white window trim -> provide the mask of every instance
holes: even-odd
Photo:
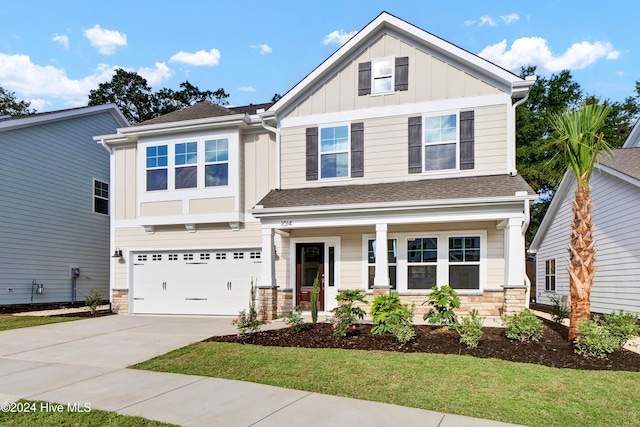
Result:
[[[421,157],[422,161],[422,175],[431,175],[446,174],[460,170],[460,110],[454,110],[452,111],[442,111],[422,115]],[[426,126],[425,124],[426,118],[443,116],[456,114],[456,128],[455,151],[456,155],[455,164],[455,168],[451,169],[442,169],[430,171],[426,171],[426,157],[425,150],[427,146],[431,146],[452,144],[454,142],[429,143],[428,145],[425,140],[426,138]]]
[[[464,230],[424,231],[393,233],[388,233],[387,239],[397,239],[397,260],[396,264],[397,278],[397,288],[393,291],[402,295],[424,295],[429,294],[431,290],[413,289],[408,289],[408,257],[407,242],[408,238],[438,238],[438,249],[437,274],[436,285],[441,287],[449,284],[449,246],[448,241],[449,237],[480,236],[480,256],[479,289],[455,289],[459,295],[476,295],[483,292],[487,288],[488,278],[487,255],[487,230],[479,230]],[[368,288],[368,240],[375,240],[375,234],[362,234],[362,288],[367,294],[371,294],[372,290]]]
[[[395,56],[389,56],[387,57],[383,57],[375,58],[371,60],[371,91],[370,96],[375,96],[388,94],[395,93]],[[375,92],[375,86],[374,65],[377,62],[384,62],[389,60],[391,63],[391,72],[390,76],[391,80],[391,90],[386,91]]]
[[[338,181],[351,180],[351,122],[345,122],[341,123],[329,124],[318,126],[318,181]],[[346,151],[348,162],[348,167],[347,176],[343,177],[322,177],[322,156],[330,154],[340,154],[345,152],[345,150],[326,152],[322,153],[321,135],[322,129],[339,127],[346,126],[347,128],[348,147]]]
[[[180,142],[176,142],[168,146],[168,154],[172,151],[173,156],[172,160],[174,165],[172,171],[173,184],[175,188],[175,178],[176,170],[183,168],[196,167],[197,173],[197,183],[195,188],[199,188],[200,173],[200,156],[201,158],[200,147],[201,149],[199,142],[194,140],[195,141]],[[175,164],[175,160],[176,154],[175,149],[177,144],[188,144],[190,143],[196,143],[197,147],[196,149],[197,157],[196,163],[190,163],[179,165]],[[173,189],[176,191],[180,191],[194,189],[191,187],[187,188]],[[161,190],[155,190],[158,191],[163,191]],[[169,160],[169,164],[171,163]]]
[[[544,281],[544,292],[548,294],[551,294],[556,293],[558,276],[557,271],[558,263],[556,258],[550,258],[544,260],[544,269],[543,273]],[[553,261],[555,266],[555,272],[553,275],[555,278],[554,289],[549,289],[548,291],[546,287],[547,275],[546,270],[547,262],[552,261]]]
[[[92,196],[93,209],[93,213],[99,215],[106,216],[110,216],[111,204],[110,198],[111,194],[111,188],[109,182],[101,179],[93,178]],[[107,184],[109,188],[108,190],[107,197],[105,198],[101,196],[97,196],[95,193],[96,182],[101,182],[99,183]],[[96,211],[96,197],[103,199],[107,201],[108,209],[106,214],[101,213]]]

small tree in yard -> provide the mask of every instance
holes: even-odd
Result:
[[[589,104],[576,111],[569,111],[561,115],[554,115],[550,122],[555,131],[552,141],[561,149],[558,155],[563,156],[575,176],[577,183],[573,208],[572,229],[568,248],[569,256],[570,294],[571,298],[570,323],[568,337],[569,341],[574,341],[578,334],[578,322],[590,319],[590,294],[596,269],[595,264],[595,242],[593,238],[593,229],[590,178],[601,150],[611,154],[611,146],[604,140],[603,125],[610,111],[610,107],[603,105]]]
[[[97,311],[97,307],[103,302],[104,294],[100,290],[96,289],[91,289],[88,295],[85,296],[85,304],[90,310],[91,315],[95,315]]]
[[[312,320],[313,324],[317,323],[319,298],[320,289],[319,278],[316,274],[312,287],[310,298],[310,308]]]

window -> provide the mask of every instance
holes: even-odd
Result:
[[[424,126],[424,171],[428,172],[431,171],[457,169],[457,143],[458,139],[457,124],[457,114],[448,114],[448,115],[425,117]]]
[[[94,179],[94,213],[98,213],[108,215],[109,211],[109,187],[108,183],[97,180]]]
[[[380,93],[391,92],[394,87],[394,58],[391,57],[387,58],[381,58],[372,61],[372,93]]]
[[[437,238],[409,238],[407,241],[407,260],[408,264],[407,275],[407,285],[408,289],[428,289],[436,285],[438,252],[438,245]]]
[[[397,243],[396,239],[388,239],[388,246],[387,256],[388,260],[388,271],[391,289],[396,289],[397,281]],[[375,275],[376,245],[376,241],[371,238],[368,242],[368,285],[369,289],[373,288]]]
[[[449,237],[449,285],[454,289],[480,289],[480,236],[472,236],[470,237]]]
[[[146,149],[146,164],[147,174],[146,178],[147,186],[147,191],[167,190],[168,154],[168,145],[160,145],[158,146],[148,146]]]
[[[179,143],[175,145],[175,189],[188,188],[197,188],[197,142],[189,142],[187,143]]]
[[[556,291],[556,259],[545,260],[545,291]]]
[[[321,128],[320,133],[320,164],[321,178],[340,178],[349,176],[349,125]]]
[[[220,186],[224,186],[228,185],[228,162],[229,158],[228,153],[229,152],[228,139],[223,139],[211,140],[205,141],[205,187]]]

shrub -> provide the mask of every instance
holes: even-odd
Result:
[[[469,317],[465,317],[460,320],[458,324],[454,326],[455,330],[460,334],[460,342],[468,348],[477,348],[483,333],[482,329],[484,320],[484,317],[478,317],[478,311],[474,309],[469,312]]]
[[[640,332],[637,324],[638,314],[631,312],[625,313],[622,309],[617,314],[613,312],[610,314],[604,314],[603,318],[598,319],[599,323],[607,329],[611,335],[615,338],[618,343],[618,347],[622,347],[630,339],[638,336]]]
[[[355,330],[357,321],[363,319],[366,312],[361,308],[353,305],[357,302],[366,303],[365,296],[361,290],[346,290],[339,293],[335,299],[339,302],[343,302],[337,308],[333,310],[334,315],[332,321],[333,322],[332,326],[334,330],[333,334],[336,336],[345,336],[349,330]]]
[[[232,320],[232,324],[237,326],[240,334],[244,335],[248,333],[252,333],[259,332],[260,327],[267,322],[258,319],[258,314],[256,308],[256,288],[254,285],[252,280],[250,291],[250,302],[248,311],[246,310],[242,310],[236,319]]]
[[[506,334],[507,338],[522,341],[538,341],[541,337],[544,330],[544,324],[530,309],[526,309],[520,312],[510,315],[503,315],[502,319],[506,327]]]
[[[387,323],[389,316],[393,313],[398,312],[402,313],[405,309],[400,301],[399,295],[396,293],[392,293],[388,295],[380,295],[375,298],[371,305],[370,314],[372,317],[375,324],[370,331],[374,334],[384,334],[390,332]]]
[[[294,331],[299,332],[302,330],[302,326],[304,323],[300,308],[301,307],[297,306],[290,311],[286,312],[283,316],[283,322],[291,327]]]
[[[554,295],[549,297],[549,299],[551,302],[550,313],[554,322],[557,324],[561,324],[563,320],[569,318],[570,312],[570,307],[567,306],[563,300],[563,297],[559,295]]]
[[[313,324],[317,323],[318,313],[319,293],[320,289],[319,282],[319,278],[316,274],[312,287],[310,298],[310,307],[312,322]]]
[[[415,339],[416,335],[413,325],[413,318],[414,312],[413,307],[409,308],[405,306],[401,306],[393,310],[388,316],[385,321],[385,328],[396,337],[397,341],[404,344]]]
[[[85,296],[85,304],[90,310],[91,315],[95,315],[98,306],[103,302],[104,294],[100,290],[96,289],[91,289],[88,295]]]
[[[454,309],[460,307],[460,301],[455,290],[453,290],[450,286],[446,285],[439,288],[435,286],[431,288],[432,292],[427,302],[432,307],[427,314],[425,314],[423,318],[432,324],[438,324],[446,326],[454,326],[457,322],[457,317],[455,314]]]
[[[605,358],[616,349],[619,348],[619,343],[618,338],[614,337],[607,328],[596,320],[581,320],[578,325],[578,335],[574,343],[574,352],[589,357],[594,357]]]

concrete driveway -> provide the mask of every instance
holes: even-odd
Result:
[[[389,425],[446,427],[465,426],[508,426],[503,423],[373,402],[342,398],[257,384],[213,378],[125,369],[130,365],[204,339],[211,336],[236,333],[229,317],[131,316],[119,315],[0,332],[0,403],[25,398],[85,407],[108,410],[188,426],[272,426],[305,425],[309,427],[330,425],[337,426],[367,425],[372,427]],[[279,327],[282,323],[278,322],[270,327]]]

